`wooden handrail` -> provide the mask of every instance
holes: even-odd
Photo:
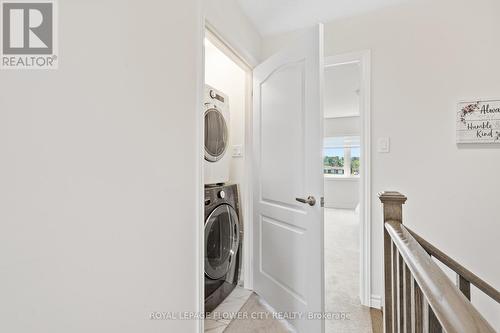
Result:
[[[406,229],[401,223],[393,221],[389,221],[385,223],[385,227],[416,282],[420,288],[426,300],[433,311],[443,330],[448,333],[457,333],[462,332],[466,333],[483,332],[488,332],[495,333],[495,331],[476,309],[472,305],[450,280],[446,275],[427,254],[424,249]]]
[[[439,333],[443,332],[452,333],[495,333],[492,327],[470,302],[470,287],[471,283],[498,302],[500,293],[491,286],[412,231],[403,226],[402,205],[408,200],[405,196],[397,192],[383,192],[378,196],[383,204],[384,218],[384,312],[384,332],[389,333],[415,332],[420,333]],[[456,287],[431,257],[433,256],[458,274]]]
[[[500,292],[486,282],[470,271],[453,259],[428,242],[410,229],[406,228],[408,231],[417,241],[424,249],[430,255],[437,259],[456,273],[465,280],[472,284],[487,295],[493,299],[498,303],[500,303]],[[470,301],[470,295],[469,298]]]

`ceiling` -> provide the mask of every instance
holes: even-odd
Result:
[[[353,15],[387,6],[393,5],[404,2],[409,0],[237,0],[242,9],[263,36],[291,31],[307,27],[319,22],[327,22],[336,19]]]
[[[333,118],[342,117],[359,116],[360,107],[359,102],[360,76],[361,76],[359,63],[351,63],[326,68],[325,75],[325,87],[324,112],[325,118]]]

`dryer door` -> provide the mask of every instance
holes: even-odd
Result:
[[[204,119],[205,125],[205,135],[204,139],[205,151],[205,159],[210,162],[215,162],[221,159],[224,155],[227,149],[228,141],[228,128],[223,114],[215,108],[210,108],[205,113]]]
[[[207,276],[213,279],[219,279],[228,273],[232,262],[236,259],[239,243],[239,227],[238,218],[235,210],[230,205],[222,204],[215,209],[209,216],[205,223],[205,272]]]

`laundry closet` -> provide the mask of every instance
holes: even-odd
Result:
[[[205,214],[203,222],[203,253],[204,309],[212,315],[237,312],[252,301],[289,313],[323,313],[323,211],[322,203],[324,175],[322,165],[323,120],[322,89],[324,62],[322,24],[307,29],[287,46],[262,62],[247,66],[237,50],[207,32],[205,43],[205,76],[204,99],[200,101],[203,128],[204,162],[204,200]],[[320,332],[322,320],[306,320],[303,316],[290,322],[297,330],[305,332]],[[228,322],[227,318],[217,321],[208,316],[205,327],[242,323],[237,321]],[[244,299],[239,307],[229,308]]]
[[[245,119],[248,97],[248,78],[249,72],[237,63],[227,47],[208,31],[204,42],[205,50],[205,82],[203,111],[204,123],[204,161],[203,168],[205,188],[204,193],[205,212],[204,227],[204,251],[205,311],[211,312],[226,299],[236,287],[243,284],[243,269],[245,196],[243,190],[246,186],[245,171]]]

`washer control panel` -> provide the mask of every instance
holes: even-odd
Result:
[[[223,103],[225,102],[225,101],[224,97],[218,94],[213,90],[210,90],[209,92],[209,96],[213,99],[215,99]]]
[[[223,185],[210,187],[206,187],[204,193],[205,193],[204,198],[205,209],[210,211],[219,205],[224,203],[228,203],[232,206],[238,211],[239,209],[239,204],[237,194],[237,185],[233,184]]]

